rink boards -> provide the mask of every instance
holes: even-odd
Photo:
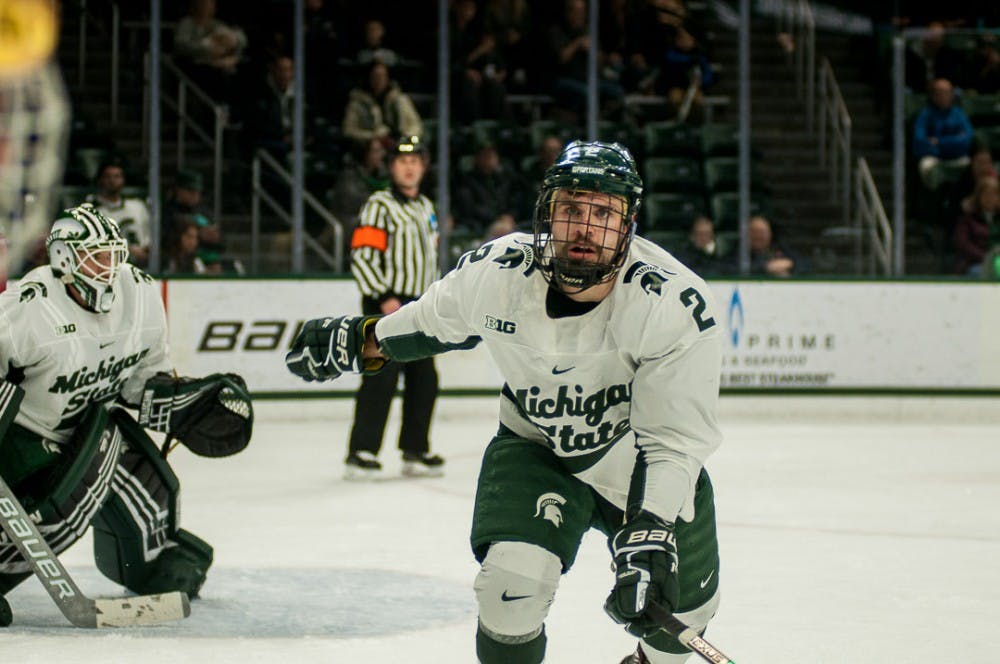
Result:
[[[1000,285],[987,283],[768,281],[711,281],[715,301],[715,323],[723,327],[726,339],[721,381],[724,390],[735,392],[815,391],[820,392],[867,391],[1000,393]],[[348,375],[331,384],[304,383],[284,370],[283,355],[303,321],[317,316],[359,313],[360,295],[352,279],[238,279],[171,279],[163,285],[167,305],[172,359],[180,372],[198,375],[219,371],[239,371],[257,395],[275,395],[352,393],[358,378]],[[438,358],[442,389],[455,393],[495,391],[503,382],[483,347],[470,351],[453,352]]]

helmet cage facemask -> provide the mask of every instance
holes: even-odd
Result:
[[[617,195],[610,194],[611,207],[600,203],[576,201],[576,205],[585,208],[583,214],[584,222],[572,222],[576,231],[564,240],[553,239],[552,227],[557,195],[561,193],[573,198],[582,193],[603,193],[557,187],[544,190],[537,201],[534,217],[534,249],[539,261],[539,269],[548,282],[568,294],[575,294],[613,279],[624,262],[635,231],[635,212],[629,208],[628,201]],[[590,244],[599,254],[597,261],[576,260],[560,255],[561,245],[572,246],[580,237],[584,238],[580,244]],[[607,221],[618,216],[620,210],[621,222],[608,225]],[[609,211],[603,222],[599,217],[601,207]],[[610,258],[603,258],[609,249],[611,253]],[[559,223],[572,223],[567,220]]]
[[[88,205],[87,210],[91,215],[88,225],[82,224],[72,213],[77,210],[68,211],[69,215],[60,217],[54,224],[48,242],[49,261],[54,275],[63,283],[74,288],[89,309],[98,313],[110,312],[114,299],[114,285],[128,257],[128,248],[116,225]],[[93,227],[95,218],[99,220],[98,233],[101,237],[94,237]]]

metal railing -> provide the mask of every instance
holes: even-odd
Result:
[[[863,273],[863,251],[862,242],[865,237],[869,239],[868,274],[875,274],[880,271],[885,275],[893,275],[893,231],[866,160],[862,157],[858,159],[855,174],[855,219],[856,241],[855,252],[856,272]]]
[[[227,122],[227,110],[199,87],[167,56],[162,56],[162,69],[176,77],[177,87],[176,97],[171,97],[166,82],[161,87],[161,99],[164,105],[175,112],[177,117],[177,134],[176,139],[177,161],[176,167],[180,169],[184,167],[188,145],[187,136],[189,132],[211,150],[213,155],[212,171],[213,175],[212,191],[213,219],[217,224],[221,216],[223,169],[224,130]],[[149,59],[147,54],[145,65],[146,81],[144,96],[143,131],[143,155],[148,157],[148,139],[149,135],[148,118],[149,92],[148,88],[149,74]],[[213,127],[206,129],[194,119],[189,111],[189,101],[194,101],[206,107],[213,118]]]
[[[293,224],[292,213],[280,204],[262,185],[262,167],[266,166],[272,175],[276,176],[291,189],[293,182],[292,175],[271,155],[263,150],[257,150],[251,165],[252,179],[251,222],[251,272],[258,272],[260,252],[260,241],[261,203],[266,204],[270,210],[291,228]],[[327,266],[337,273],[343,273],[343,252],[344,233],[342,223],[331,213],[309,191],[303,191],[303,199],[305,206],[326,222],[333,235],[333,253],[328,252],[318,240],[307,234],[303,234],[305,245],[315,253]]]
[[[852,121],[828,59],[824,57],[821,62],[819,72],[818,101],[818,132],[819,148],[818,152],[820,165],[828,168],[830,175],[830,189],[832,200],[837,201],[839,196],[842,205],[844,225],[849,224],[851,200],[851,163],[852,149],[851,145]]]
[[[797,98],[805,103],[807,128],[812,134],[814,126],[814,113],[816,97],[816,26],[815,17],[811,4],[806,0],[788,0],[778,8],[773,9],[777,18],[779,35],[788,40],[784,45],[788,63],[795,71],[794,78]]]

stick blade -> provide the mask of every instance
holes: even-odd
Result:
[[[191,612],[189,597],[181,591],[160,594],[110,599],[100,599],[94,600],[96,612],[96,627],[126,627],[158,624],[180,620],[189,616]]]

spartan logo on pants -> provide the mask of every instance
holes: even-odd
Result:
[[[557,493],[550,492],[541,495],[536,502],[536,512],[534,516],[550,521],[557,527],[561,525],[563,518],[560,507],[568,501]]]

